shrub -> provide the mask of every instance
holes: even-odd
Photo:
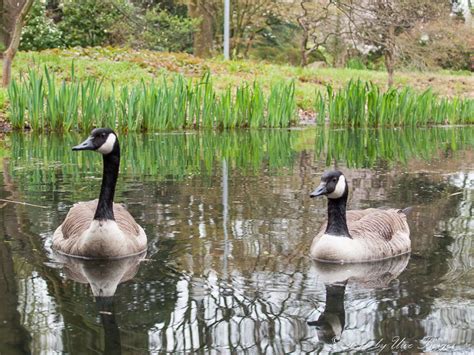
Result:
[[[65,43],[67,47],[78,46],[84,47],[111,44],[112,33],[110,30],[115,23],[119,21],[122,15],[112,2],[96,0],[90,0],[76,1],[71,0],[64,1],[63,10],[63,16],[62,20],[58,25],[63,33]]]
[[[447,20],[432,22],[415,27],[411,32],[400,36],[398,44],[402,50],[401,60],[405,65],[419,69],[432,68],[440,68],[458,70],[470,70],[471,60],[470,56],[474,47],[474,42],[472,35],[472,29],[461,22],[451,19]]]
[[[182,51],[191,53],[193,48],[193,34],[196,30],[198,24],[197,20],[174,15],[164,10],[160,11],[154,9],[146,12],[145,18],[146,22],[146,29],[143,35],[144,46],[148,49],[163,51],[177,52]]]
[[[360,58],[350,58],[346,64],[346,68],[352,69],[363,70],[367,68]]]
[[[40,50],[50,48],[59,48],[63,47],[62,31],[55,25],[53,21],[46,16],[45,4],[40,1],[35,1],[27,18],[26,23],[22,30],[21,41],[19,46],[20,50]]]

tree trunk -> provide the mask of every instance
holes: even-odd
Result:
[[[389,26],[388,30],[388,34],[386,46],[384,53],[384,56],[386,68],[388,75],[388,88],[393,87],[394,65],[395,46],[394,39],[394,26]]]
[[[14,21],[14,26],[9,45],[4,54],[4,60],[2,78],[2,86],[6,87],[9,85],[11,77],[11,66],[19,46],[23,24],[26,17],[34,1],[35,0],[26,0],[18,15]]]
[[[249,52],[251,48],[256,35],[256,33],[254,32],[252,32],[247,41],[246,47],[244,53],[244,57],[247,58],[248,58]]]
[[[342,27],[342,23],[341,16],[342,16],[339,11],[336,16],[335,30],[335,34],[332,41],[333,53],[333,67],[344,67],[346,60],[347,50],[343,40],[342,41],[342,36],[341,32],[343,31]]]
[[[213,17],[209,9],[206,8],[205,1],[201,0],[190,0],[188,4],[189,17],[196,19],[200,19],[200,23],[198,29],[194,34],[193,52],[197,56],[206,58],[211,56],[213,45]]]
[[[392,87],[393,86],[394,66],[393,55],[390,51],[386,50],[384,55],[385,59],[385,64],[388,76],[388,83],[387,81],[388,88]]]
[[[0,11],[1,9],[0,18],[0,45],[2,49],[2,53],[4,49],[8,46],[9,40],[9,31],[8,29],[12,26],[9,26],[9,20],[10,16],[7,10],[6,0],[0,0]]]
[[[308,62],[308,59],[307,46],[309,35],[305,28],[303,31],[303,37],[301,42],[301,46],[300,50],[301,54],[301,66],[303,67],[307,66]]]

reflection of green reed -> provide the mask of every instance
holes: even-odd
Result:
[[[191,174],[210,173],[215,164],[225,158],[230,166],[242,170],[256,170],[265,165],[272,169],[292,165],[294,157],[293,141],[295,136],[293,132],[278,130],[198,134],[124,135],[120,137],[123,155],[121,169],[126,175],[141,176],[149,176],[156,180],[171,177],[180,179]],[[82,140],[82,135],[66,135],[62,136],[13,134],[11,138],[11,155],[17,158],[12,170],[12,174],[23,174],[31,176],[31,183],[42,183],[53,182],[59,173],[68,175],[75,181],[81,180],[85,172],[93,172],[95,176],[100,174],[101,159],[88,153],[72,152],[70,148]]]
[[[409,159],[418,158],[426,160],[439,156],[440,150],[453,151],[474,145],[474,128],[468,127],[447,128],[439,127],[424,129],[409,128],[397,129],[368,129],[334,130],[320,127],[317,131],[315,149],[317,155],[326,157],[326,162],[328,166],[336,161],[344,163],[349,167],[372,167],[378,162],[382,160],[390,162],[406,163]]]
[[[429,89],[420,94],[407,87],[401,90],[393,89],[383,92],[374,84],[370,82],[355,81],[351,80],[346,86],[337,92],[333,90],[332,86],[328,84],[326,95],[318,93],[314,105],[315,111],[321,123],[325,120],[327,114],[331,126],[369,127],[398,126],[422,126],[430,124],[445,124],[474,123],[474,100],[456,98],[450,99],[438,97]]]
[[[280,130],[267,130],[197,134],[169,134],[147,135],[127,134],[120,137],[123,155],[121,169],[124,176],[149,180],[160,180],[168,178],[181,179],[191,175],[200,174],[207,175],[212,173],[218,163],[225,158],[229,167],[242,171],[254,172],[267,167],[274,170],[284,167],[290,167],[294,164],[296,151],[311,148],[313,138],[316,133],[315,155],[317,160],[324,158],[328,166],[335,161],[345,164],[349,167],[372,167],[380,161],[403,162],[416,158],[427,160],[439,156],[440,151],[453,151],[472,146],[474,141],[474,128],[469,127],[420,129],[410,128],[394,130],[386,129],[377,129],[333,130],[322,128],[292,131]],[[84,179],[84,174],[101,175],[101,160],[99,154],[70,151],[72,146],[83,140],[83,135],[61,135],[13,134],[10,140],[10,156],[15,158],[10,165],[12,175],[17,176],[21,175],[31,184],[53,183],[66,174],[68,180],[78,184],[81,188],[92,182]]]

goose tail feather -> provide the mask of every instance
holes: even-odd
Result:
[[[413,206],[408,206],[410,207],[407,207],[403,209],[399,210],[399,213],[402,213],[406,215],[407,217],[413,210]]]

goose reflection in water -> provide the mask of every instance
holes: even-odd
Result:
[[[381,261],[369,263],[332,264],[315,261],[313,265],[321,281],[324,282],[326,290],[326,302],[324,310],[317,320],[306,322],[311,326],[315,326],[317,330],[318,339],[326,343],[332,343],[337,342],[341,339],[345,324],[346,315],[344,305],[344,297],[347,285],[353,285],[364,288],[378,288],[387,287],[389,283],[400,275],[406,267],[410,257],[408,253],[402,256]]]
[[[139,269],[140,264],[144,259],[146,252],[139,255],[111,260],[91,260],[81,259],[55,254],[55,258],[62,266],[67,278],[83,284],[89,284],[95,299],[97,310],[99,314],[104,331],[104,354],[121,354],[121,344],[120,331],[115,317],[114,304],[114,296],[118,285],[131,279],[135,276]]]

